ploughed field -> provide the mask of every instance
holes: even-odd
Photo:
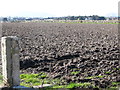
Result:
[[[120,83],[120,66],[119,57],[118,36],[118,28],[116,24],[94,24],[66,23],[54,23],[34,22],[23,22],[18,23],[4,23],[3,26],[3,36],[8,36],[6,35],[13,36],[18,36],[20,40],[20,65],[21,73],[35,73],[44,72],[48,74],[51,78],[59,78],[61,81],[64,80],[63,84],[67,83],[76,82],[91,82],[95,85],[104,88],[112,85],[112,82]]]

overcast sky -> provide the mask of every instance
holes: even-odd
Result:
[[[84,15],[92,15],[109,16],[116,16],[118,12],[118,4],[119,0],[0,0],[0,16],[17,16],[34,17],[50,17],[55,16],[53,17],[64,16],[70,16],[75,15],[73,16]]]

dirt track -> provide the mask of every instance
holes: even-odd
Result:
[[[66,80],[67,83],[74,82],[93,82],[100,87],[105,87],[111,85],[111,82],[120,82],[120,66],[119,57],[118,38],[118,32],[117,25],[109,24],[80,24],[56,23],[31,22],[27,23],[7,23],[3,24],[3,36],[10,35],[14,35],[19,37],[20,39],[20,54],[21,72],[24,73],[37,73],[42,71],[47,72],[51,75],[52,78],[60,78]],[[86,79],[84,78],[90,77],[92,76],[103,76],[102,78]],[[78,74],[72,75],[71,76],[71,72],[79,72]]]

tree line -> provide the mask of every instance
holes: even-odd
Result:
[[[105,20],[107,19],[103,16],[94,15],[92,16],[72,16],[58,17],[49,17],[45,19],[48,19],[61,20]]]

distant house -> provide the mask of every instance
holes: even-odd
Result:
[[[2,19],[3,22],[7,22],[8,20],[6,17]]]
[[[93,20],[93,18],[92,17],[89,17],[85,18],[85,20]]]
[[[104,17],[99,17],[98,21],[99,20],[106,20],[106,18]]]
[[[29,21],[34,20],[31,18],[27,18],[24,20]]]

